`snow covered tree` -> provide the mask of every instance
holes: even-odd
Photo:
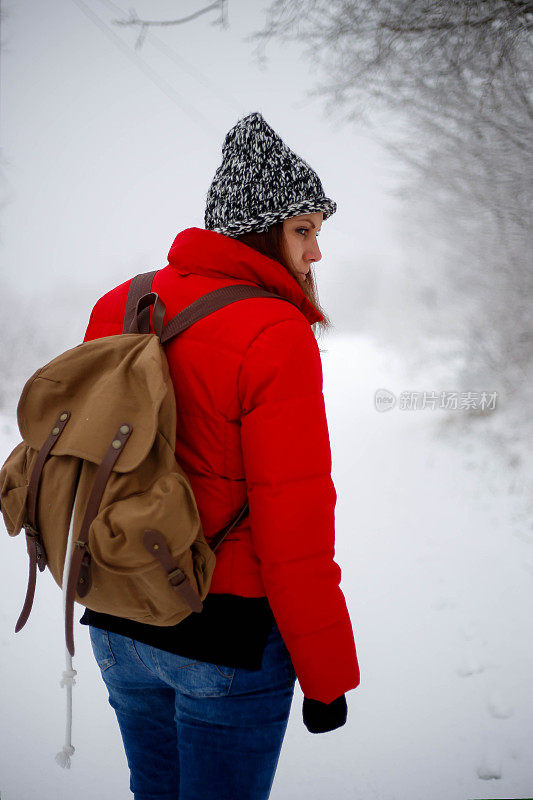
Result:
[[[531,188],[533,136],[531,33],[533,26],[533,3],[519,0],[438,0],[277,0],[269,6],[264,27],[253,35],[262,60],[271,39],[298,41],[314,65],[317,84],[310,95],[324,97],[329,114],[339,114],[345,121],[370,124],[376,136],[405,164],[403,197],[405,214],[403,225],[412,278],[419,280],[418,309],[435,337],[454,325],[460,332],[468,377],[498,378],[511,395],[531,367],[533,335],[529,308],[533,294],[533,277],[531,267]]]

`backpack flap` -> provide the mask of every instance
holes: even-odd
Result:
[[[36,450],[41,447],[57,417],[66,408],[72,417],[52,450],[52,455],[70,455],[99,464],[119,426],[126,423],[132,427],[131,437],[114,469],[120,472],[129,472],[141,463],[151,448],[159,425],[164,424],[165,434],[171,442],[175,441],[176,425],[175,401],[173,393],[168,391],[169,377],[166,359],[156,336],[128,334],[107,337],[84,343],[67,351],[36,372],[26,383],[18,405],[17,413],[20,432],[26,444]]]

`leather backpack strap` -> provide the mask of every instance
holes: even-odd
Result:
[[[254,297],[280,299],[290,303],[300,310],[296,303],[281,295],[276,294],[261,287],[242,284],[234,284],[211,291],[185,308],[164,326],[161,337],[161,343],[165,344],[177,335],[196,322],[217,310],[237,301]]]
[[[300,310],[297,304],[286,297],[272,292],[262,287],[242,284],[235,284],[214,290],[199,298],[181,311],[164,326],[160,338],[161,344],[165,344],[180,333],[196,322],[217,310],[237,301],[254,297],[270,298],[283,300],[290,303]],[[150,293],[153,279],[158,270],[139,274],[132,279],[128,292],[123,325],[123,333],[129,333],[136,314],[139,301],[145,295]],[[149,310],[147,306],[139,315],[139,333],[149,333]]]
[[[65,635],[67,648],[71,656],[74,656],[73,619],[75,595],[77,591],[79,597],[84,597],[91,588],[91,575],[90,571],[91,557],[88,545],[90,527],[97,515],[106,486],[114,466],[132,432],[132,425],[125,423],[119,427],[104,456],[98,468],[94,479],[77,540],[73,542],[73,549],[67,583],[65,610]]]
[[[136,275],[131,281],[128,293],[124,317],[123,329],[122,333],[128,333],[135,315],[138,303],[141,297],[150,292],[153,279],[157,272],[157,270]],[[149,333],[149,308],[145,308],[139,317],[140,323],[139,332],[144,333]]]
[[[212,551],[215,551],[224,539],[238,523],[248,515],[249,511],[249,504],[247,499],[244,505],[235,518],[229,525],[215,534],[211,538],[208,544]]]
[[[217,310],[240,300],[257,297],[283,300],[290,303],[300,310],[296,303],[281,295],[269,291],[265,288],[243,284],[235,284],[211,291],[185,308],[164,326],[160,338],[161,344],[165,344],[180,333],[196,322]],[[232,522],[213,536],[208,543],[210,547],[214,552],[225,538],[242,519],[246,517],[249,512],[248,499]]]
[[[190,582],[187,576],[177,565],[174,561],[162,532],[150,529],[144,531],[142,542],[146,550],[157,559],[165,571],[170,585],[182,598],[192,611],[198,613],[202,611],[203,605],[201,598]]]
[[[234,284],[211,291],[196,300],[171,319],[163,328],[159,336],[161,344],[165,344],[196,322],[218,310],[237,301],[257,297],[283,300],[290,303],[300,310],[298,305],[285,296],[274,293],[262,287],[244,284]],[[156,271],[137,275],[132,281],[129,290],[124,321],[123,333],[130,331],[137,309],[140,298],[151,292],[151,284]],[[213,536],[208,544],[214,552],[217,548],[234,527],[249,513],[248,500],[231,523]],[[149,311],[147,307],[139,316],[139,333],[149,333]],[[145,313],[147,318],[142,318]]]
[[[37,505],[40,483],[44,466],[51,450],[59,438],[70,417],[70,411],[64,411],[56,421],[49,435],[40,449],[34,463],[28,487],[27,504],[27,521],[23,524],[26,534],[27,550],[29,558],[29,569],[27,589],[24,604],[15,627],[15,632],[19,632],[27,622],[33,605],[36,583],[37,568],[42,572],[48,563],[46,553],[37,524]]]

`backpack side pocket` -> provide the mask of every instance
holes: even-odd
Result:
[[[22,441],[12,452],[5,461],[0,472],[0,506],[9,536],[19,535],[25,518],[28,488],[27,465],[29,447]]]

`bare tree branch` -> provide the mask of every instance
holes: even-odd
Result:
[[[315,85],[308,94],[324,98],[329,115],[371,126],[374,137],[405,167],[403,201],[409,205],[409,237],[429,236],[448,252],[445,276],[434,277],[436,282],[449,287],[450,311],[452,315],[463,302],[458,293],[465,292],[464,307],[470,309],[464,325],[470,330],[470,353],[503,373],[533,361],[533,353],[520,344],[533,336],[531,314],[526,311],[533,298],[531,219],[533,187],[533,63],[532,54],[533,3],[518,0],[275,0],[266,11],[265,25],[248,39],[257,45],[257,55],[264,60],[267,45],[274,40],[299,42],[313,66]],[[475,340],[481,326],[471,310],[480,301],[479,313],[495,322],[490,346]],[[479,293],[480,286],[498,287],[496,291]],[[475,300],[467,296],[478,291]]]
[[[165,27],[186,24],[209,12],[216,10],[220,10],[220,17],[216,22],[224,27],[227,25],[226,6],[228,0],[216,0],[213,3],[193,13],[178,19],[168,20],[150,20],[140,19],[134,9],[130,10],[130,17],[127,19],[117,19],[113,20],[114,24],[122,26],[133,26],[141,28],[140,33],[135,45],[136,50],[141,48],[150,27]]]
[[[144,20],[139,18],[134,10],[130,10],[130,18],[126,20],[113,20],[114,24],[125,26],[172,26],[187,23],[195,19],[204,14],[216,9],[220,9],[227,0],[216,0],[213,3],[191,14],[181,18],[172,20]]]

